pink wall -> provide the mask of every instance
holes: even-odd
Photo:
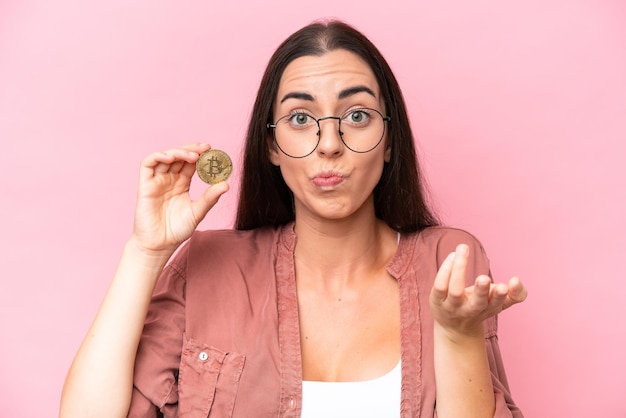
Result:
[[[0,133],[2,160],[0,220],[2,265],[0,296],[0,417],[55,417],[64,375],[113,273],[121,246],[130,233],[138,163],[147,152],[196,140],[208,141],[238,158],[244,128],[263,66],[280,39],[319,16],[339,16],[363,30],[384,52],[401,81],[438,206],[448,223],[473,231],[484,243],[493,261],[493,272],[500,280],[519,273],[531,290],[529,301],[501,316],[501,343],[514,396],[529,417],[625,417],[626,280],[624,270],[626,223],[626,6],[619,0],[472,1],[352,1],[320,0],[314,3],[229,1],[217,6],[212,2],[153,2],[11,1],[0,2]],[[230,192],[203,227],[231,226],[236,193]]]

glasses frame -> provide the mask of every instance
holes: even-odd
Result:
[[[348,149],[353,152],[362,154],[370,152],[376,148],[381,143],[386,131],[386,126],[385,122],[389,123],[391,120],[391,116],[385,116],[379,111],[373,108],[362,107],[353,109],[346,112],[341,116],[327,116],[318,119],[308,114],[308,116],[315,120],[319,129],[316,134],[318,138],[316,145],[310,152],[302,156],[294,156],[286,152],[281,147],[276,137],[276,127],[281,120],[294,116],[295,113],[290,113],[279,118],[273,123],[267,123],[267,129],[273,129],[273,133],[274,141],[282,153],[292,158],[304,158],[312,154],[317,148],[321,139],[321,129],[320,122],[325,120],[334,119],[338,121],[338,132],[344,146]],[[373,111],[380,115],[383,120],[383,131],[380,138],[374,146],[365,151],[358,151],[353,149],[344,141],[343,134],[341,130],[341,122],[344,117],[354,112],[357,112],[361,110],[366,111]]]

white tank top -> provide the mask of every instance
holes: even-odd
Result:
[[[348,382],[334,382],[302,381],[302,409],[301,418],[373,418],[400,417],[401,387],[401,361],[391,371],[381,377],[366,381]]]

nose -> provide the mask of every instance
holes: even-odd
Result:
[[[318,121],[318,129],[319,141],[317,149],[317,152],[322,155],[340,155],[344,150],[344,144],[341,135],[340,117],[331,117],[320,118]]]

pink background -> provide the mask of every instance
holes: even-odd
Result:
[[[470,230],[484,242],[497,280],[519,274],[531,290],[528,301],[500,316],[500,339],[513,395],[529,417],[625,417],[626,361],[625,245],[626,227],[626,7],[623,1],[591,0],[365,1],[320,0],[311,3],[226,1],[222,4],[206,1],[175,2],[110,0],[106,1],[0,1],[0,133],[2,159],[0,219],[2,268],[0,294],[0,417],[56,417],[60,391],[68,366],[99,304],[131,228],[138,163],[145,153],[201,139],[234,155],[237,166],[245,126],[264,64],[278,43],[294,30],[319,17],[337,16],[357,26],[381,48],[402,84],[421,154],[439,209],[447,223]],[[237,187],[212,212],[202,227],[227,227],[232,224]]]

